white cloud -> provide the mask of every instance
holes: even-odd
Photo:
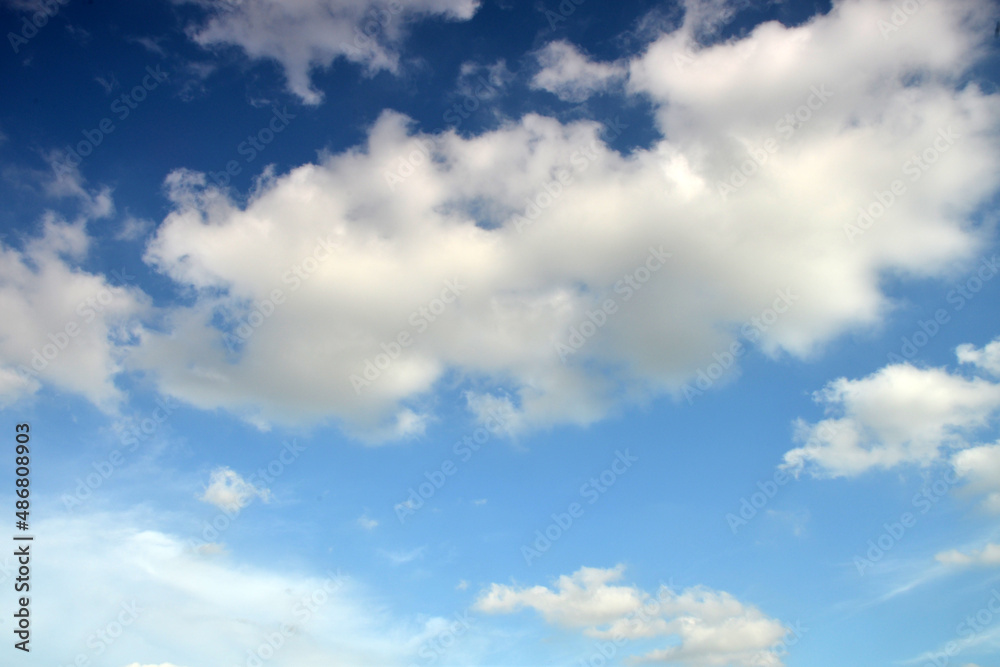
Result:
[[[49,548],[32,555],[34,571],[48,588],[88,606],[89,612],[82,616],[68,608],[56,609],[33,620],[33,629],[52,640],[31,646],[39,664],[70,664],[80,656],[109,665],[157,665],[166,660],[177,666],[246,664],[249,652],[280,643],[278,650],[266,648],[263,661],[271,667],[300,667],[304,665],[354,665],[405,666],[414,659],[421,639],[447,619],[436,617],[406,618],[394,615],[356,580],[335,570],[313,574],[250,565],[231,557],[202,555],[186,546],[184,538],[159,528],[160,518],[145,511],[51,518],[36,525],[38,533],[47,535]],[[136,618],[110,643],[98,642],[95,633],[120,617],[122,607],[134,608]]]
[[[367,512],[357,519],[357,524],[361,527],[366,530],[372,530],[378,526],[379,522],[367,516]]]
[[[134,241],[144,236],[153,229],[154,225],[153,221],[127,216],[122,222],[119,230],[115,235],[116,240]]]
[[[405,23],[435,16],[451,20],[469,20],[480,6],[478,0],[396,0],[386,3],[369,0],[242,0],[238,2],[218,2],[214,0],[174,0],[178,2],[192,2],[202,6],[211,13],[206,22],[190,31],[193,39],[202,46],[233,45],[240,47],[250,58],[276,60],[283,68],[290,90],[309,104],[318,104],[324,96],[311,85],[310,72],[315,67],[329,67],[339,56],[361,64],[371,72],[382,70],[396,71],[399,64],[398,48],[405,35]]]
[[[173,207],[147,248],[147,261],[197,297],[193,305],[171,309],[163,332],[146,332],[134,367],[151,373],[161,390],[204,409],[224,408],[249,419],[298,423],[335,419],[353,433],[385,438],[416,436],[432,417],[430,395],[447,376],[465,383],[472,396],[508,401],[520,430],[596,422],[626,403],[675,393],[728,349],[743,324],[767,312],[783,289],[794,295],[794,305],[743,340],[771,354],[811,355],[844,331],[877,325],[891,304],[879,287],[884,274],[939,278],[974,258],[983,241],[968,220],[996,191],[1000,159],[994,97],[973,86],[955,87],[976,58],[977,32],[963,20],[976,4],[965,1],[927,5],[887,41],[875,27],[890,2],[841,2],[833,11],[795,28],[765,23],[743,40],[752,50],[727,42],[702,49],[694,63],[679,69],[672,58],[690,36],[691,26],[663,36],[629,64],[628,90],[651,98],[663,139],[626,157],[606,148],[595,122],[561,123],[532,113],[479,136],[413,134],[408,119],[387,111],[372,127],[365,145],[263,180],[244,207],[189,172],[176,172],[167,180]],[[844,228],[894,179],[904,179],[908,189],[861,238],[847,239]],[[926,150],[947,128],[959,137],[916,184],[901,170],[912,154]],[[717,187],[771,137],[781,145],[743,186],[724,198]],[[555,349],[593,317],[603,324],[563,362]],[[456,279],[466,288],[430,320],[419,315]],[[775,128],[784,116],[804,107],[813,117],[786,135]],[[225,335],[253,317],[252,335],[227,352]],[[652,246],[673,255],[655,274],[642,267]],[[623,279],[638,271],[649,280],[626,301]],[[833,93],[816,112],[804,106],[822,85]],[[600,307],[614,298],[617,312],[604,318]],[[399,334],[410,335],[409,345],[394,353]],[[389,186],[386,175],[411,171]],[[265,303],[281,289],[282,305]],[[359,388],[351,377],[375,378]]]
[[[195,552],[201,555],[208,556],[219,555],[227,553],[224,545],[220,543],[212,542],[200,544],[195,548]]]
[[[379,553],[388,560],[395,566],[403,565],[419,559],[423,557],[426,550],[426,545],[409,550],[401,550],[391,551],[380,549]]]
[[[456,83],[456,94],[463,97],[476,98],[484,102],[488,102],[502,95],[506,86],[517,77],[509,70],[504,59],[500,59],[491,64],[485,64],[473,61],[469,61],[462,64],[459,70],[459,76]]]
[[[626,71],[621,65],[613,63],[599,63],[590,60],[574,46],[564,41],[557,41],[548,44],[535,54],[541,69],[531,80],[531,87],[549,91],[566,101],[581,101],[599,92],[606,91],[613,83],[623,81]]]
[[[971,364],[995,376],[1000,377],[1000,338],[996,338],[982,348],[977,348],[971,344],[964,344],[959,346],[956,351],[960,362]]]
[[[964,553],[954,549],[949,551],[940,553],[935,556],[935,559],[942,564],[958,566],[968,566],[972,565],[993,566],[1000,565],[1000,544],[988,544],[981,550],[975,550],[968,553]]]
[[[826,410],[842,412],[844,416],[827,418],[811,425],[799,419],[796,428],[796,439],[806,444],[785,454],[783,467],[799,470],[808,465],[815,475],[852,476],[874,469],[886,469],[903,464],[927,465],[942,458],[942,449],[968,447],[968,434],[987,425],[1000,408],[1000,385],[980,378],[968,379],[939,368],[920,369],[907,364],[888,365],[860,381],[839,378],[814,395],[815,401],[825,405]]]
[[[983,506],[986,510],[996,513],[1000,513],[1000,444],[993,444],[968,448],[953,455],[951,462],[954,469],[958,476],[966,480],[969,490],[976,493],[984,494]]]
[[[159,43],[162,38],[157,38],[145,36],[141,36],[139,37],[132,37],[128,39],[142,46],[149,52],[162,57],[166,57],[167,53],[163,46]]]
[[[684,31],[690,34],[691,38],[701,42],[712,41],[721,28],[731,22],[740,9],[747,9],[748,3],[744,0],[681,0],[684,9],[683,24]],[[763,0],[762,4],[780,2],[783,0]]]
[[[513,613],[526,607],[538,611],[548,623],[569,628],[582,628],[585,635],[600,639],[645,639],[659,637],[669,640],[667,648],[656,650],[638,658],[635,662],[659,662],[694,666],[729,665],[764,667],[782,665],[775,648],[789,631],[779,621],[769,618],[755,607],[743,604],[728,593],[697,587],[678,592],[664,585],[655,597],[633,586],[611,585],[623,579],[624,565],[608,569],[584,567],[571,575],[560,576],[552,589],[540,585],[525,589],[495,583],[481,593],[475,604],[477,610],[487,613]]]
[[[267,503],[270,496],[269,490],[265,488],[260,488],[242,478],[239,474],[227,467],[220,467],[211,472],[209,484],[199,499],[203,501],[214,505],[225,511],[231,512],[236,511],[248,505],[257,496]]]
[[[122,397],[112,378],[122,370],[125,346],[134,341],[141,328],[139,319],[149,312],[149,299],[137,289],[113,284],[103,276],[89,273],[78,268],[91,247],[83,218],[71,224],[51,213],[43,215],[41,235],[28,240],[20,250],[0,243],[0,307],[6,315],[0,322],[0,405],[7,405],[37,392],[44,382],[62,390],[80,394],[104,410],[113,411]]]
[[[72,166],[66,161],[66,156],[57,151],[53,151],[46,158],[51,170],[51,175],[45,184],[45,188],[48,195],[59,198],[70,197],[75,198],[79,201],[82,215],[85,219],[94,220],[110,217],[114,212],[114,205],[111,189],[106,186],[96,189],[86,189],[85,181],[80,172],[78,166]]]

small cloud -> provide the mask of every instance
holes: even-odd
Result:
[[[523,416],[508,395],[499,396],[491,394],[483,394],[469,391],[464,394],[467,404],[467,408],[477,422],[481,424],[495,436],[507,435],[512,436],[518,433],[523,427]]]
[[[980,349],[971,344],[962,344],[957,347],[956,353],[960,363],[966,363],[971,364],[995,376],[1000,377],[1000,338],[996,338],[984,347]]]
[[[357,519],[357,524],[366,530],[372,530],[379,525],[379,521],[369,518],[366,513]]]
[[[51,179],[44,184],[48,195],[57,198],[74,197],[80,200],[83,210],[83,214],[89,219],[93,220],[110,217],[115,210],[110,188],[105,186],[99,190],[87,190],[84,185],[85,181],[77,166],[72,165],[69,160],[70,156],[65,154],[61,151],[52,151],[45,157],[52,170]]]
[[[457,87],[457,93],[465,97],[474,98],[484,101],[489,101],[499,96],[515,76],[507,67],[505,60],[501,59],[489,66],[474,62],[466,62],[461,65]]]
[[[421,415],[409,409],[403,409],[397,414],[395,426],[393,430],[393,439],[401,439],[423,435],[426,429],[427,415]]]
[[[166,56],[166,53],[162,46],[159,44],[157,39],[148,37],[134,37],[129,40],[138,44],[139,44],[152,53],[162,56]]]
[[[487,503],[487,499],[483,498],[485,499],[479,499],[473,500],[473,504],[479,506],[484,505]]]
[[[92,37],[91,33],[85,29],[71,24],[67,24],[66,29],[69,34],[81,44],[87,45],[91,41]]]
[[[604,92],[623,79],[626,73],[625,67],[619,63],[600,63],[591,60],[574,46],[565,41],[551,42],[536,54],[540,69],[531,82],[531,88],[546,90],[558,96],[561,100],[569,102],[581,102],[598,93]]]
[[[134,241],[143,237],[153,228],[154,224],[152,221],[131,216],[127,216],[121,225],[121,227],[115,236],[115,240],[128,241]]]
[[[456,590],[463,591],[467,589],[469,585],[467,581],[463,579],[455,586]]]
[[[380,549],[379,554],[389,560],[395,566],[403,565],[423,557],[426,547],[425,545],[408,551],[389,551]]]
[[[220,555],[226,553],[224,545],[220,543],[213,542],[202,544],[195,548],[195,552],[200,555],[209,556]]]
[[[945,565],[960,566],[960,567],[977,565],[982,566],[995,566],[1000,565],[1000,544],[988,544],[981,550],[975,550],[968,553],[963,553],[956,549],[936,554],[935,559],[939,562]]]
[[[418,413],[408,408],[402,408],[394,416],[382,424],[367,431],[356,434],[370,444],[375,445],[387,442],[399,441],[419,437],[425,434],[427,425],[431,418],[429,414]]]
[[[269,501],[270,493],[267,489],[260,489],[244,479],[237,473],[227,467],[221,467],[212,471],[209,484],[204,493],[199,499],[212,504],[225,511],[236,511],[248,505],[255,497],[259,497],[265,502]]]

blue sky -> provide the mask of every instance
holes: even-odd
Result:
[[[15,425],[31,426],[32,652],[4,646],[4,664],[114,667],[556,665],[997,667],[1000,642],[1000,340],[997,217],[1000,172],[999,7],[987,0],[638,2],[473,0],[161,0],[142,2],[1,0],[0,138],[0,404],[9,452],[3,497],[14,515]],[[14,557],[0,557],[5,626],[16,606]]]

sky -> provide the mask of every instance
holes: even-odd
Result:
[[[0,556],[1,664],[76,667],[562,666],[809,667],[1000,667],[1000,246],[997,234],[1000,192],[1000,6],[989,0],[531,0],[0,0],[0,441],[0,494],[9,522]]]

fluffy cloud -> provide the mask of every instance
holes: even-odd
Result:
[[[816,475],[853,476],[874,469],[886,469],[903,464],[927,465],[942,458],[942,449],[968,447],[968,435],[987,425],[1000,408],[1000,385],[981,378],[968,379],[939,368],[920,369],[907,364],[885,366],[868,377],[857,380],[838,378],[813,397],[829,411],[841,411],[843,416],[829,418],[814,424],[798,421],[796,429],[796,439],[806,444],[785,454],[784,467],[799,471],[807,465]],[[957,456],[974,456],[968,449]]]
[[[46,193],[52,197],[61,198],[74,198],[79,202],[82,216],[89,220],[94,220],[109,217],[114,213],[114,203],[110,187],[105,186],[98,189],[88,189],[80,172],[78,166],[71,166],[66,160],[62,152],[54,151],[46,157],[51,170],[51,177],[45,184]]]
[[[117,271],[107,276],[81,270],[93,243],[86,229],[90,222],[111,216],[115,210],[110,188],[88,188],[78,169],[60,164],[58,153],[47,155],[51,172],[38,174],[43,191],[52,198],[75,200],[78,213],[72,222],[49,210],[39,219],[37,234],[15,245],[0,235],[0,305],[6,315],[0,323],[0,407],[36,393],[45,384],[83,396],[105,411],[113,411],[123,398],[113,379],[123,368],[123,358],[142,327],[141,320],[150,313],[150,300],[141,290],[125,283],[132,277]]]
[[[624,78],[625,72],[624,68],[617,64],[597,63],[590,60],[573,45],[563,41],[549,43],[536,54],[541,70],[532,78],[531,87],[549,91],[566,101],[581,101],[598,92],[608,89],[611,84]]]
[[[982,348],[977,348],[970,344],[964,344],[958,347],[956,351],[958,358],[961,363],[968,363],[988,372],[993,375],[1000,377],[1000,338],[997,338]]]
[[[192,2],[202,6],[211,13],[204,24],[191,30],[192,38],[202,46],[233,45],[240,47],[251,58],[276,60],[283,68],[290,90],[309,104],[318,104],[324,96],[311,85],[310,72],[314,67],[328,67],[340,56],[363,65],[370,71],[384,70],[397,71],[399,58],[398,47],[404,36],[406,23],[430,16],[439,16],[451,20],[469,20],[479,7],[479,0],[392,0],[386,3],[369,0],[231,0],[220,2],[213,0],[174,0],[178,2]]]
[[[670,638],[672,646],[641,656],[638,661],[698,666],[721,665],[768,667],[782,665],[776,647],[789,631],[781,623],[768,617],[754,607],[743,604],[728,593],[697,587],[678,593],[664,585],[655,598],[638,588],[613,584],[623,579],[624,565],[608,569],[584,567],[571,575],[560,576],[552,589],[542,586],[520,588],[495,583],[481,593],[475,604],[476,609],[485,613],[512,613],[526,607],[538,611],[548,623],[570,628],[581,628],[588,637],[619,640],[661,637]]]
[[[972,447],[956,453],[952,458],[952,464],[955,471],[960,477],[966,480],[971,491],[985,495],[982,506],[989,511],[1000,513],[1000,444]]]
[[[225,511],[231,512],[236,511],[248,505],[256,496],[266,502],[270,496],[269,490],[265,488],[259,488],[244,479],[236,472],[226,467],[222,467],[212,471],[209,484],[199,500],[210,503]]]
[[[885,366],[868,377],[857,380],[837,379],[813,397],[828,410],[840,412],[842,416],[828,418],[813,424],[798,419],[795,436],[803,445],[786,453],[782,467],[797,473],[807,468],[815,477],[852,477],[871,470],[884,470],[908,464],[924,466],[943,464],[951,467],[949,483],[964,483],[964,490],[982,497],[982,507],[992,513],[1000,512],[1000,443],[972,445],[982,430],[993,427],[1000,412],[1000,384],[980,377],[967,378],[940,368],[919,369],[907,364]],[[946,566],[1000,565],[1000,545],[987,544],[983,549],[967,553],[954,549],[936,554],[936,560]],[[989,360],[1000,339],[996,339],[979,351],[971,345],[961,345],[955,350],[960,361],[975,364],[980,370],[991,371]]]
[[[148,299],[137,289],[104,276],[89,273],[77,268],[87,253],[90,243],[83,218],[71,224],[48,212],[43,219],[41,235],[28,240],[20,250],[0,242],[0,306],[5,314],[0,323],[0,404],[6,405],[35,392],[45,383],[62,390],[80,394],[105,410],[113,410],[122,397],[112,378],[123,368],[123,349],[134,340],[140,327],[139,320],[148,310]]]
[[[886,40],[877,29],[878,18],[891,14],[890,2],[841,2],[829,13],[795,28],[763,23],[742,41],[703,47],[681,68],[672,57],[693,38],[690,24],[662,36],[628,65],[628,90],[652,99],[662,139],[625,157],[607,147],[596,122],[567,123],[532,114],[475,137],[420,134],[405,117],[387,111],[371,129],[364,145],[262,180],[244,206],[190,172],[177,172],[167,181],[173,208],[148,246],[146,260],[197,298],[168,314],[164,331],[146,333],[135,367],[152,373],[162,390],[203,408],[223,408],[259,421],[314,422],[334,418],[354,431],[388,438],[419,434],[431,417],[429,396],[447,377],[466,385],[475,406],[509,405],[520,429],[595,422],[625,403],[682,391],[740,337],[770,354],[810,355],[845,330],[876,325],[890,304],[879,288],[884,273],[937,277],[974,257],[982,240],[968,221],[996,190],[1000,163],[995,96],[959,82],[978,57],[978,27],[967,22],[983,11],[981,2],[930,3]],[[846,231],[896,179],[907,189],[857,238]],[[784,294],[782,315],[773,311]]]

